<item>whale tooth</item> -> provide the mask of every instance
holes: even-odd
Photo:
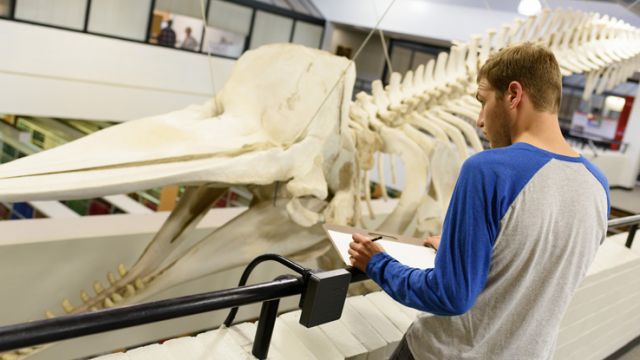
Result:
[[[117,281],[115,276],[112,272],[108,272],[107,275],[108,282],[113,286],[116,282]]]
[[[113,302],[113,303],[117,304],[123,301],[123,297],[119,294],[118,293],[113,293],[115,294],[112,294],[111,298]]]
[[[137,278],[135,281],[135,286],[137,290],[141,290],[145,288],[145,285],[142,279],[141,278]]]
[[[127,270],[124,264],[120,263],[118,267],[118,272],[121,277],[123,277],[127,274]]]
[[[51,311],[50,310],[46,310],[45,312],[45,316],[48,320],[49,319],[55,318],[55,314]]]
[[[107,297],[104,301],[104,307],[106,308],[110,308],[115,306],[115,305],[111,299]]]
[[[72,305],[68,299],[66,299],[62,302],[62,306],[65,312],[67,313],[71,313],[74,309],[73,305]]]
[[[87,292],[83,290],[80,295],[81,299],[84,303],[86,303],[90,301],[90,297],[88,293]]]
[[[97,293],[95,294],[99,294],[104,291],[104,289],[102,285],[99,281],[95,281],[93,285],[94,291]]]
[[[127,284],[125,290],[124,297],[127,298],[132,296],[135,295],[136,291],[134,286],[130,284]]]

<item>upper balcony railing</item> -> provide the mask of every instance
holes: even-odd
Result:
[[[0,18],[21,22],[92,34],[124,40],[170,47],[180,50],[236,59],[245,51],[268,43],[281,42],[296,43],[315,48],[320,48],[324,37],[325,21],[310,0],[110,0],[0,0]]]

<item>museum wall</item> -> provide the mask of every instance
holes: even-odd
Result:
[[[0,33],[8,35],[0,45],[0,54],[12,54],[0,58],[0,113],[15,113],[27,115],[118,121],[124,121],[175,110],[191,104],[204,102],[211,96],[214,88],[218,89],[222,87],[235,61],[218,57],[211,57],[214,85],[210,77],[206,55],[173,50],[144,44],[22,23],[0,20]]]

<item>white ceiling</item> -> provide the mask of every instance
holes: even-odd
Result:
[[[369,29],[374,27],[386,9],[393,4],[384,18],[379,24],[379,28],[386,32],[401,34],[423,38],[449,41],[454,40],[467,41],[472,34],[483,34],[488,28],[499,28],[502,24],[512,22],[517,15],[510,12],[455,5],[451,5],[444,2],[432,2],[421,0],[383,0],[313,0],[315,5],[324,15],[326,20],[331,22]]]
[[[634,10],[640,11],[640,4],[634,4],[635,0],[617,0],[599,1],[577,0],[540,0],[543,7],[547,6],[551,8],[569,8],[580,9],[586,11],[603,13],[623,20],[635,26],[640,27],[640,17]],[[519,2],[518,0],[420,0],[423,1],[450,4],[478,8],[492,9],[517,13],[517,9]],[[632,9],[627,9],[632,5]]]
[[[520,15],[517,12],[518,0],[396,0],[379,26],[383,31],[430,39],[448,41],[457,40],[466,41],[474,34],[484,34],[489,28],[498,29],[502,24],[511,22]],[[394,0],[311,0],[328,21],[363,28],[373,28],[384,11]],[[640,17],[620,4],[609,1],[541,0],[542,4],[554,8],[570,8],[605,14],[624,20],[640,28]]]

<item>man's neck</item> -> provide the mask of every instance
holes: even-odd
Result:
[[[536,112],[535,115],[517,122],[517,126],[513,129],[511,138],[513,143],[520,142],[524,142],[553,153],[562,155],[575,157],[579,156],[565,140],[560,129],[557,114]]]

